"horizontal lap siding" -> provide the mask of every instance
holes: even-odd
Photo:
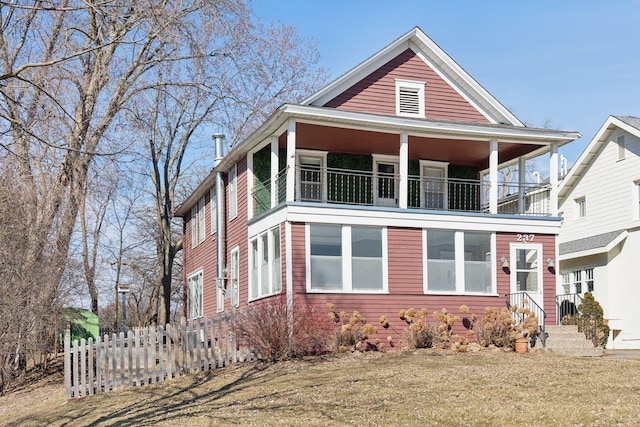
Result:
[[[230,255],[231,251],[235,246],[239,246],[239,286],[240,298],[239,296],[240,307],[246,306],[248,299],[248,249],[247,208],[247,167],[246,156],[237,163],[237,195],[238,199],[237,208],[237,217],[229,222],[229,193],[227,184],[226,198],[227,238],[226,251],[226,264],[230,269]],[[231,309],[230,290],[230,283],[227,283],[227,294],[225,300],[225,309]]]
[[[208,191],[205,197],[205,214],[206,218],[205,225],[205,241],[192,248],[191,225],[192,219],[190,215],[185,218],[183,240],[184,244],[183,249],[183,261],[184,295],[187,296],[187,277],[199,270],[201,267],[203,270],[203,311],[204,315],[215,313],[216,309],[215,294],[216,286],[215,279],[217,275],[217,262],[216,258],[217,238],[217,234],[211,234],[211,203]],[[184,301],[185,317],[188,313],[187,309],[188,298]]]
[[[487,119],[434,71],[411,50],[407,50],[375,71],[335,98],[324,105],[326,106],[345,110],[367,112],[391,115],[396,115],[396,104],[395,81],[397,79],[425,82],[425,118],[468,121],[488,123]]]

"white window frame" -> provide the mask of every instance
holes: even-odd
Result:
[[[239,279],[240,265],[240,251],[239,246],[235,245],[230,252],[229,266],[230,264],[229,273],[229,284],[231,304],[234,307],[239,307],[240,295],[240,283]]]
[[[571,278],[572,273],[568,272],[561,273],[561,277],[562,287],[564,294],[570,294],[571,292]]]
[[[235,165],[229,170],[228,175],[229,199],[229,220],[232,220],[236,218],[238,214],[238,193],[237,164],[233,164]]]
[[[582,270],[574,270],[572,273],[573,282],[572,283],[574,287],[575,293],[579,294],[583,294],[584,292],[584,283],[582,277]]]
[[[425,118],[425,82],[397,79],[395,80],[396,98],[396,115],[399,116],[414,117]],[[416,93],[418,98],[418,107],[419,111],[418,114],[405,112],[401,111],[401,90],[407,90]]]
[[[587,197],[584,196],[574,199],[575,206],[576,218],[585,218],[587,214],[586,198]]]
[[[225,307],[225,303],[224,302],[226,294],[226,291],[224,287],[224,278],[220,278],[216,280],[216,309],[218,313],[223,312]]]
[[[321,198],[318,202],[327,202],[327,157],[328,151],[314,150],[307,150],[301,149],[296,151],[296,200],[300,202],[302,194],[301,189],[302,188],[301,171],[302,163],[304,159],[314,159],[320,161],[321,181],[320,183],[321,187]]]
[[[187,280],[187,293],[188,297],[187,301],[188,303],[187,312],[189,320],[197,319],[203,317],[203,310],[204,306],[203,301],[203,292],[204,288],[203,283],[204,283],[203,276],[203,269],[201,268],[188,275]],[[193,304],[194,302],[192,299],[194,295],[194,287],[197,287],[199,291],[199,297],[198,301],[194,301],[198,304],[194,312]]]
[[[249,296],[248,300],[252,301],[277,294],[282,291],[282,252],[280,230],[279,225],[255,236],[249,240]],[[255,266],[255,258],[261,264],[264,257],[264,239],[267,239],[267,277],[266,292],[263,292],[264,285],[263,281],[264,277],[261,272],[262,265]],[[279,250],[280,257],[275,259],[276,246]],[[279,238],[274,237],[277,231]],[[258,251],[254,254],[254,248]],[[255,269],[257,274],[253,274]],[[256,293],[253,292],[255,287]],[[257,279],[257,283],[253,282]]]
[[[420,206],[423,208],[427,208],[427,204],[425,198],[425,182],[429,179],[424,174],[424,169],[427,168],[438,169],[443,171],[442,180],[443,178],[443,207],[437,209],[448,209],[448,168],[449,162],[434,161],[428,160],[419,160],[420,174]]]
[[[584,272],[585,280],[584,278],[584,283],[586,287],[586,292],[593,292],[595,283],[594,280],[594,269],[592,268],[585,268]]]
[[[640,220],[640,179],[633,181],[632,190],[632,195],[631,199],[632,203],[632,220],[636,221]]]
[[[429,289],[428,278],[428,249],[427,242],[429,230],[436,231],[439,229],[422,229],[423,276],[423,291],[425,294],[438,295],[462,295],[485,296],[493,296],[497,295],[496,271],[496,233],[482,230],[447,230],[443,229],[439,231],[454,231],[455,285],[455,290],[433,290]],[[489,292],[466,292],[465,264],[465,253],[464,232],[490,234],[490,252],[491,274],[491,288]]]
[[[626,156],[626,142],[625,135],[621,135],[617,137],[617,161],[624,160]]]
[[[192,248],[196,248],[199,244],[204,242],[206,237],[206,225],[205,204],[205,200],[203,196],[196,204],[191,210],[191,220]]]
[[[387,227],[382,227],[376,226],[371,228],[381,229],[382,260],[382,289],[377,290],[371,289],[362,290],[358,289],[353,289],[352,282],[352,264],[351,259],[352,249],[351,228],[360,226],[341,225],[342,249],[341,261],[342,265],[342,289],[320,289],[312,287],[311,278],[311,243],[310,239],[311,235],[310,228],[312,224],[306,222],[305,227],[306,277],[306,288],[308,293],[341,293],[364,294],[388,294],[388,240]],[[341,226],[338,224],[328,224]],[[361,226],[365,228],[370,226]]]
[[[211,235],[215,234],[217,231],[217,207],[216,190],[213,186],[210,190],[210,205],[211,225],[210,223],[211,229]]]

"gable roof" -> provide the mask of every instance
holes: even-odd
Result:
[[[617,230],[614,231],[587,237],[559,244],[559,254],[561,260],[569,259],[609,252],[616,246],[626,238],[628,234],[626,230]]]
[[[363,62],[303,101],[301,105],[322,106],[354,85],[406,50],[411,49],[430,67],[454,89],[492,123],[524,127],[523,123],[486,90],[418,27],[417,26]]]
[[[559,189],[559,197],[560,201],[569,194],[581,179],[590,166],[597,157],[604,146],[607,142],[612,132],[617,129],[621,129],[640,138],[640,118],[631,116],[609,116],[607,119],[584,150],[567,175],[560,184]]]

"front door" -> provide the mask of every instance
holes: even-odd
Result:
[[[399,162],[376,160],[374,163],[374,169],[375,173],[374,180],[374,206],[383,206],[398,207],[398,190],[399,180],[398,176]]]
[[[512,244],[510,250],[511,280],[511,293],[525,292],[534,303],[544,310],[543,299],[543,279],[542,256],[542,244],[523,243],[521,244]]]

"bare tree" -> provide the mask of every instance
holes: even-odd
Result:
[[[169,321],[171,313],[171,296],[173,292],[173,268],[177,255],[182,248],[182,228],[172,222],[173,195],[180,191],[185,170],[193,169],[193,164],[206,159],[209,171],[212,165],[211,158],[201,154],[212,153],[210,148],[201,148],[203,143],[212,148],[210,136],[202,136],[207,128],[225,129],[233,142],[255,129],[274,108],[286,101],[297,101],[324,82],[323,73],[315,67],[318,57],[313,47],[298,40],[293,29],[286,27],[265,27],[252,25],[249,15],[238,14],[224,27],[205,27],[205,32],[215,38],[219,50],[225,54],[198,57],[189,62],[189,66],[169,64],[157,68],[155,89],[143,99],[138,99],[130,111],[131,129],[140,135],[138,139],[145,143],[145,150],[140,154],[148,165],[149,182],[154,201],[156,255],[159,267],[158,279],[159,315],[158,321],[163,324]],[[187,84],[170,86],[162,83],[176,80],[180,75]]]

